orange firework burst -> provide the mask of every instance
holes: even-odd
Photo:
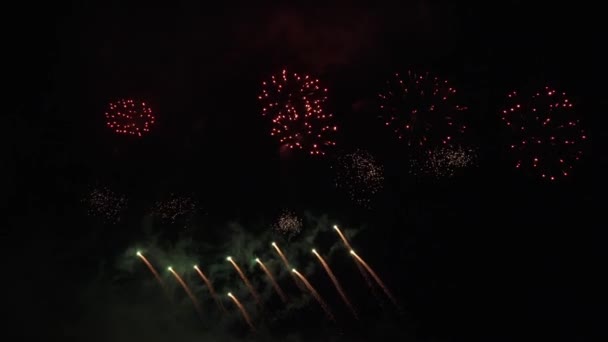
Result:
[[[106,125],[116,133],[119,134],[123,134],[134,135],[140,137],[150,131],[151,126],[153,126],[156,120],[151,108],[145,103],[146,102],[129,99],[123,99],[110,103],[105,114],[106,120]]]
[[[355,318],[358,319],[358,316],[356,311],[349,300],[344,291],[337,278],[333,272],[330,267],[322,257],[321,255],[317,253],[315,249],[312,249],[312,253],[316,256],[324,268],[342,299],[347,306],[350,310]]]
[[[281,74],[272,76],[270,81],[262,83],[262,92],[258,97],[262,104],[262,116],[269,116],[272,121],[271,135],[277,137],[280,143],[290,149],[296,149],[303,150],[312,155],[324,155],[327,147],[335,146],[335,141],[332,137],[337,130],[332,114],[327,113],[326,109],[327,95],[327,89],[321,87],[319,80],[306,75],[293,74],[283,70]]]
[[[304,284],[311,294],[317,301],[320,305],[329,319],[335,322],[335,319],[331,311],[326,303],[320,295],[307,279],[295,269],[292,269],[292,271]]]
[[[227,295],[231,298],[236,305],[240,311],[246,322],[249,326],[253,332],[255,332],[255,328],[248,313],[240,302],[232,293],[228,293]]]

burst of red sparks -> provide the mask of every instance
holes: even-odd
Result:
[[[144,101],[137,101],[130,99],[119,99],[121,100],[109,103],[108,109],[105,114],[106,120],[106,125],[114,131],[115,133],[133,135],[140,137],[150,131],[151,126],[155,123],[156,119],[150,107]]]
[[[455,103],[456,89],[450,85],[447,80],[443,80],[428,73],[418,74],[409,70],[406,76],[396,72],[391,79],[387,81],[385,90],[378,94],[380,113],[385,125],[393,130],[399,139],[406,140],[409,146],[422,146],[432,143],[451,144],[467,130],[466,125],[460,122],[458,117],[461,112],[466,111],[467,107]]]
[[[507,105],[500,112],[501,118],[511,133],[511,141],[508,147],[515,157],[515,169],[528,169],[551,181],[570,175],[574,163],[580,160],[583,153],[581,144],[587,139],[586,133],[581,127],[572,103],[567,97],[565,92],[559,92],[551,87],[547,86],[538,91],[523,95],[515,90],[507,94]]]
[[[284,69],[281,74],[272,76],[270,81],[262,82],[262,93],[258,97],[262,104],[262,115],[271,119],[271,136],[277,137],[281,145],[294,149],[303,150],[312,155],[325,155],[327,147],[335,146],[335,141],[332,137],[339,127],[333,122],[333,114],[326,113],[327,89],[321,87],[319,80],[306,75],[302,75],[295,73],[288,73]]]

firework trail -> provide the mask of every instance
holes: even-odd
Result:
[[[239,309],[246,322],[249,326],[253,332],[255,332],[255,328],[252,322],[250,317],[245,309],[238,299],[233,295],[229,292],[227,295],[232,299]]]
[[[202,313],[199,302],[190,289],[184,281],[172,268],[173,267],[168,267],[168,270],[172,273],[183,288],[193,303],[196,310],[199,315],[199,316],[202,320]]]
[[[284,303],[287,302],[287,298],[285,294],[276,281],[270,272],[267,268],[259,258],[256,258],[256,262],[260,265],[263,270],[268,277],[272,285],[279,296]]]
[[[292,269],[287,259],[279,247],[275,242],[272,242],[272,245],[279,255],[288,271]],[[296,285],[300,290],[305,291],[300,282],[298,282],[296,276],[293,275],[295,274],[291,274],[292,277]]]
[[[291,268],[289,263],[287,259],[278,246],[275,242],[272,242],[272,246],[274,247],[277,252],[288,270]]]
[[[239,267],[233,260],[229,255],[226,259],[228,261],[232,264],[242,280],[250,291],[256,302],[260,307],[262,307],[262,303],[260,298],[258,294],[252,285],[249,280]]]
[[[369,277],[363,268],[360,263],[354,262],[357,267],[360,273],[364,279],[367,285],[372,291],[373,292],[375,296],[375,292],[373,290],[373,285],[370,278]],[[345,245],[349,250],[353,250],[352,246],[350,244],[337,225],[332,226],[337,232]]]
[[[148,268],[154,276],[161,286],[162,288],[166,290],[165,284],[164,283],[160,277],[160,276],[154,267],[140,251],[139,250],[136,254],[147,266]]]
[[[325,302],[320,295],[303,275],[299,273],[296,269],[292,269],[292,271],[305,285],[309,291],[318,302],[326,314],[329,319],[335,322],[335,319],[329,308]]]
[[[194,265],[194,268],[201,278],[205,283],[211,295],[216,302],[218,306],[222,312],[225,312],[225,310],[215,291],[213,286],[211,282],[210,281],[200,269],[197,265]]]
[[[355,319],[359,319],[356,311],[349,300],[339,282],[335,275],[329,266],[319,253],[317,253],[315,249],[312,249],[312,253],[316,256],[324,268],[326,272],[330,278],[339,294],[344,302],[350,310],[355,318]]]
[[[385,285],[379,277],[373,270],[361,257],[356,254],[354,250],[351,250],[350,253],[355,259],[357,261],[369,272],[377,283],[383,290],[387,296],[393,303],[399,310],[401,308],[392,294]]]

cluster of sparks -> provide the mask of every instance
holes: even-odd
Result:
[[[131,99],[122,99],[117,101],[109,103],[108,109],[105,113],[106,125],[116,133],[120,134],[133,135],[141,138],[144,134],[149,133],[156,120],[151,108],[144,102]]]
[[[87,207],[87,211],[90,216],[102,219],[107,223],[115,224],[120,222],[122,212],[126,209],[127,203],[126,197],[119,195],[107,188],[95,188],[82,200]]]
[[[335,317],[329,305],[306,276],[292,267],[277,244],[273,241],[271,245],[282,259],[285,267],[302,290],[309,293],[317,302],[324,312],[328,319],[335,322]],[[396,299],[375,271],[371,268],[367,262],[352,249],[350,244],[339,228],[335,225],[334,228],[343,242],[350,255],[361,271],[371,276],[395,306],[400,309]],[[357,313],[348,296],[329,265],[317,250],[312,248],[312,253],[322,265],[340,297],[351,312],[355,319],[359,319]],[[168,270],[183,289],[192,302],[200,318],[203,319],[202,308],[196,296],[190,287],[179,273],[169,266]],[[240,278],[249,290],[253,298],[262,309],[261,299],[254,286],[232,257],[228,256],[226,260],[231,263]],[[193,268],[207,287],[211,295],[216,302],[221,312],[227,312],[215,291],[211,281],[197,264]],[[284,303],[288,305],[288,298],[270,271],[259,258],[254,258],[263,270],[271,284]],[[227,296],[236,306],[252,332],[257,330],[247,310],[235,295],[228,291]],[[145,257],[141,251],[137,251],[136,255],[140,258],[163,289],[168,290],[163,279],[149,260]]]
[[[258,97],[262,104],[262,115],[271,119],[271,136],[276,137],[281,145],[291,149],[302,150],[312,155],[325,155],[328,147],[335,146],[335,141],[332,136],[338,129],[332,114],[328,113],[325,107],[327,100],[327,89],[321,86],[319,80],[308,75],[302,75],[295,73],[289,73],[284,69],[281,74],[272,76],[270,81],[262,81],[262,92]]]
[[[385,125],[393,130],[399,139],[407,141],[408,146],[417,147],[432,144],[447,144],[452,143],[466,132],[467,126],[461,122],[459,116],[468,108],[455,102],[456,98],[456,89],[449,84],[447,80],[443,80],[428,73],[418,74],[409,70],[405,76],[395,72],[394,77],[387,81],[385,90],[378,94],[380,113]]]
[[[300,233],[302,229],[303,225],[302,220],[293,212],[287,210],[282,212],[273,226],[273,230],[278,233],[286,236],[290,238]]]
[[[438,178],[449,178],[454,176],[458,170],[469,167],[475,164],[477,157],[475,150],[471,148],[448,146],[439,146],[422,154],[422,156],[411,160],[411,165],[410,172],[415,175],[432,176]]]
[[[514,91],[507,94],[507,103],[500,113],[502,120],[509,129],[511,141],[508,147],[515,157],[515,168],[529,170],[545,179],[552,181],[569,175],[574,165],[581,157],[583,153],[581,144],[587,139],[585,132],[581,127],[572,103],[567,97],[565,92],[558,91],[553,88],[547,86],[540,90],[527,94]]]
[[[352,200],[363,206],[369,206],[373,196],[382,189],[384,182],[384,175],[383,168],[369,152],[361,150],[343,155],[337,158],[336,168],[336,179],[335,181],[336,187],[344,189],[348,194]]]
[[[156,202],[153,209],[153,213],[159,216],[162,220],[172,224],[181,221],[191,215],[197,209],[197,202],[193,199],[189,197],[184,197],[172,195],[168,200],[160,201]]]

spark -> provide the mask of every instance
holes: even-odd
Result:
[[[352,200],[365,207],[369,207],[373,196],[382,189],[384,181],[383,168],[369,152],[362,150],[357,150],[354,152],[346,154],[339,157],[335,166],[336,174],[335,183],[338,188],[344,189]]]
[[[396,300],[392,294],[388,289],[380,278],[375,272],[361,257],[356,254],[354,250],[351,250],[350,253],[371,275],[387,296],[393,303],[398,309],[400,308],[397,301]]]
[[[476,159],[476,152],[471,148],[456,147],[449,145],[447,146],[441,146],[425,152],[420,158],[411,159],[411,173],[415,175],[430,175],[439,178],[444,177],[449,178],[454,176],[457,170],[465,168],[474,164]]]
[[[159,274],[154,267],[149,261],[141,252],[142,251],[137,251],[136,255],[142,260],[153,275],[161,286],[162,288],[166,290],[166,287]]]
[[[225,312],[225,310],[215,291],[215,290],[211,282],[197,265],[194,265],[194,268],[206,285],[212,297],[222,312]]]
[[[337,278],[327,263],[322,257],[315,249],[312,249],[312,253],[316,256],[330,278],[340,296],[351,312],[356,319],[358,319],[357,313],[355,309],[346,295],[344,291]]]
[[[324,311],[327,316],[330,320],[335,321],[335,319],[332,313],[329,308],[325,302],[316,290],[305,277],[301,274],[294,268],[292,271],[304,284],[311,294],[317,301]]]
[[[200,307],[200,305],[197,299],[194,295],[191,290],[181,277],[180,278],[179,274],[174,271],[170,265],[168,269],[174,276],[176,279],[180,284],[188,296],[191,300],[200,318],[202,319],[202,311]]]
[[[254,299],[259,306],[262,307],[262,303],[260,298],[258,294],[249,280],[236,263],[230,256],[226,258],[234,267],[237,272],[244,283],[251,293]]]
[[[127,206],[127,198],[116,193],[107,188],[95,188],[81,201],[86,205],[87,209],[88,215],[93,217],[100,218],[105,222],[111,224],[116,224],[120,222],[122,213],[124,212]]]
[[[283,302],[287,302],[287,298],[285,294],[273,276],[268,269],[264,264],[258,257],[254,260],[258,263],[269,279],[272,285],[279,296]]]
[[[246,310],[240,302],[233,294],[229,292],[229,293],[226,295],[232,299],[240,311],[244,319],[249,326],[253,333],[254,331],[255,333],[255,328],[253,324],[249,315]]]
[[[291,211],[284,211],[279,217],[276,222],[273,226],[273,230],[278,233],[288,236],[289,239],[301,232],[302,228],[302,220]]]

